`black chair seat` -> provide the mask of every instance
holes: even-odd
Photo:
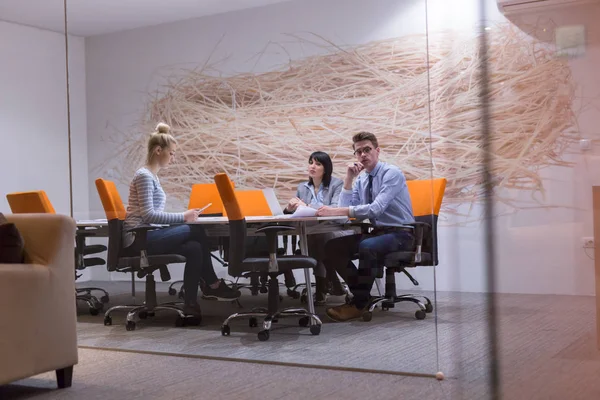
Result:
[[[278,256],[277,259],[278,268],[281,273],[296,269],[313,268],[318,264],[315,259],[307,256],[297,255],[290,255],[288,256]],[[261,257],[260,258],[254,257],[243,259],[243,266],[249,270],[259,272],[268,272],[269,259]]]
[[[174,254],[169,254],[165,255],[155,255],[147,257],[148,263],[150,265],[158,267],[159,266],[174,263],[185,263],[187,259],[183,256]],[[118,267],[121,268],[125,267],[138,268],[140,267],[140,257],[122,257],[118,259]]]
[[[94,254],[106,251],[107,250],[107,246],[97,244],[99,245],[86,245],[83,250],[83,254],[85,255]]]
[[[411,266],[414,258],[415,252],[393,252],[386,255],[384,262],[386,266],[390,266],[391,267],[400,264]],[[432,258],[430,253],[421,252],[421,261],[419,264],[423,263],[424,264],[431,263]]]
[[[84,266],[84,268],[87,267],[102,265],[106,264],[105,263],[105,260],[101,258],[96,257],[92,257],[90,258],[86,258],[83,260]]]

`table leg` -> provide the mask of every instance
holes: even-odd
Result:
[[[315,310],[312,290],[311,281],[311,276],[312,272],[310,268],[304,269],[307,294],[308,307],[309,313],[315,314]],[[306,222],[300,222],[300,236],[301,240],[300,244],[301,254],[307,256],[308,256],[308,250],[306,228]],[[310,324],[313,324],[312,318],[310,318]]]

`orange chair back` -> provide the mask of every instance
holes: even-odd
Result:
[[[203,211],[203,214],[223,214],[224,212],[223,202],[222,201],[215,183],[203,183],[199,184],[193,184],[188,205],[188,209],[199,208],[205,207],[207,204],[211,203],[213,204]]]
[[[224,212],[230,221],[239,221],[245,218],[239,203],[236,192],[234,190],[233,183],[225,173],[220,173],[214,176],[216,186],[224,207]]]
[[[7,194],[7,200],[11,209],[12,213],[18,214],[27,213],[46,213],[55,214],[55,210],[48,198],[44,190],[40,190],[38,191],[18,192]]]
[[[95,183],[108,221],[115,219],[124,220],[126,215],[126,211],[122,200],[114,182],[98,178]]]
[[[251,216],[269,216],[274,215],[262,190],[236,190],[235,194],[243,215],[246,217]],[[225,210],[224,215],[226,215],[227,210]]]
[[[407,184],[413,208],[413,213],[415,217],[433,215],[439,215],[446,185],[446,178],[437,178],[439,179],[427,180],[408,180]]]

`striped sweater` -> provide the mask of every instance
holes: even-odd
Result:
[[[158,177],[145,167],[137,170],[130,185],[128,204],[126,217],[124,223],[123,242],[123,246],[126,247],[132,244],[135,238],[134,233],[127,232],[128,229],[134,228],[142,224],[161,224],[180,223],[184,222],[184,213],[171,213],[163,211],[166,203],[166,196],[160,184]]]

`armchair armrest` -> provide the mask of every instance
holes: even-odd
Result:
[[[431,229],[431,225],[429,223],[419,222],[415,222],[409,225],[414,226],[415,236],[415,257],[414,261],[417,263],[421,262],[422,258],[421,252],[422,250],[422,246],[424,231],[426,229]]]
[[[256,232],[260,233],[265,232],[275,232],[287,230],[292,230],[296,229],[295,227],[286,225],[267,225],[256,229]]]
[[[140,252],[140,267],[145,268],[149,266],[149,263],[147,257],[147,232],[153,230],[160,229],[163,227],[146,224],[142,224],[133,228],[127,229],[127,232],[131,232],[135,233],[135,241],[138,242],[142,250]]]
[[[296,228],[292,226],[284,225],[266,225],[256,229],[256,233],[263,233],[266,235],[270,257],[275,257],[277,253],[277,233],[281,231],[286,231],[295,230]]]
[[[374,227],[369,223],[371,222],[366,222],[363,220],[353,220],[349,223],[345,225],[347,225],[353,227],[353,226],[360,227],[361,229],[361,233],[365,234],[369,233],[369,228],[370,228]]]

